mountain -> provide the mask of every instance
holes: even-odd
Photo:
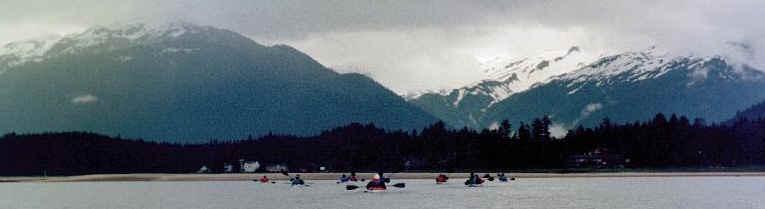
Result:
[[[174,141],[236,138],[273,133],[308,135],[353,122],[368,123],[391,129],[406,129],[419,128],[436,121],[435,117],[408,103],[400,97],[367,77],[357,74],[339,74],[323,66],[304,53],[286,45],[264,46],[232,31],[184,23],[164,24],[126,24],[94,27],[80,33],[54,39],[19,42],[6,45],[0,52],[0,94],[4,99],[0,101],[0,132],[89,131],[127,137]]]
[[[736,115],[731,119],[725,122],[728,124],[732,124],[740,120],[747,120],[752,121],[756,120],[765,119],[765,101],[756,104],[742,111],[736,113]]]
[[[765,87],[765,74],[748,66],[736,67],[722,57],[670,56],[650,51],[624,53],[605,57],[576,71],[552,78],[546,83],[516,95],[495,106],[490,115],[485,118],[488,124],[507,118],[518,120],[526,120],[545,114],[550,115],[554,121],[565,127],[571,128],[577,125],[595,125],[607,116],[614,122],[629,122],[648,119],[657,113],[673,113],[702,118],[711,121],[720,121],[730,118],[739,110],[765,99],[765,92],[761,90]]]
[[[482,64],[482,72],[485,76],[485,79],[461,88],[436,92],[425,92],[406,95],[407,100],[456,127],[484,128],[481,121],[491,107],[516,93],[522,92],[527,90],[537,83],[545,81],[551,77],[563,74],[583,66],[595,59],[584,52],[576,45],[567,50],[561,51],[549,51],[536,56],[519,58],[505,57],[498,57]]]
[[[480,109],[472,109],[464,112],[475,120],[474,126],[481,128],[492,127],[505,118],[517,123],[547,114],[558,128],[572,128],[579,125],[591,126],[597,124],[606,116],[614,122],[629,122],[649,119],[658,112],[683,114],[692,117],[699,117],[711,121],[721,121],[732,117],[736,112],[765,99],[765,74],[758,70],[745,65],[735,65],[722,56],[677,55],[661,51],[654,47],[647,50],[634,52],[627,52],[601,57],[586,64],[558,71],[562,73],[534,83],[527,89],[513,92],[503,100],[494,103],[490,100],[485,100]],[[443,107],[433,107],[431,101],[447,100],[452,97],[444,96],[437,98],[424,95],[410,101],[441,117],[438,113]],[[456,120],[445,120],[450,123],[460,125],[464,121]],[[462,88],[457,91],[470,88]]]

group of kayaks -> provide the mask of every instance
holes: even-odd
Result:
[[[471,187],[475,187],[482,186],[485,182],[486,180],[490,181],[494,181],[496,179],[495,178],[488,174],[484,174],[483,178],[479,177],[479,175],[472,173],[470,173],[469,178],[465,181],[464,185]],[[496,180],[500,182],[504,182],[513,181],[516,179],[514,178],[509,178],[503,173],[498,173],[497,176]]]
[[[366,184],[365,188],[365,192],[380,191],[384,191],[388,189],[388,185],[391,181],[390,175],[388,178],[384,177],[382,172],[374,174],[371,180]],[[338,184],[342,183],[346,183],[346,190],[355,190],[361,188],[355,184],[358,182],[358,178],[356,177],[355,173],[352,172],[350,176],[346,176],[343,174],[338,180]],[[405,183],[398,183],[390,185],[396,188],[405,188]],[[365,182],[367,179],[361,179],[361,182]]]
[[[390,183],[390,178],[385,178],[382,173],[376,173],[364,188],[368,191],[384,191],[389,188],[386,184]],[[488,174],[485,174],[482,179],[478,174],[470,173],[469,177],[464,184],[469,187],[478,187],[483,185],[487,181],[493,181],[496,179]],[[337,184],[346,184],[346,190],[356,190],[362,187],[356,185],[359,180],[353,172],[350,176],[343,175],[337,179]],[[300,174],[293,177],[285,172],[281,173],[290,177],[289,182],[292,186],[308,186],[304,180],[300,178]],[[450,178],[443,174],[439,174],[436,178],[436,184],[446,184]],[[515,178],[509,178],[503,173],[498,173],[496,178],[500,182],[506,182],[515,180]],[[270,180],[267,176],[264,176],[256,181],[263,183],[270,183],[275,184],[276,182]],[[405,183],[395,183],[397,184],[390,185],[396,188],[405,188]],[[367,179],[361,179],[360,182],[365,182]]]
[[[289,177],[289,184],[291,184],[293,186],[308,186],[305,181],[301,178],[299,174],[294,177],[293,177],[285,172],[283,172],[283,174]],[[275,181],[271,181],[265,174],[263,177],[257,180],[253,180],[253,181],[257,181],[261,183],[269,183],[269,182],[273,184],[277,183]]]

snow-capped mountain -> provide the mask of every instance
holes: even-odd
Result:
[[[61,38],[57,37],[48,37],[44,39],[23,41],[10,43],[0,47],[0,73],[12,67],[23,64],[27,62],[35,61],[37,62],[42,61],[45,57],[45,53]]]
[[[579,46],[573,46],[566,50],[556,51],[548,51],[536,56],[519,58],[503,57],[498,57],[483,63],[481,72],[485,75],[485,79],[458,89],[423,92],[406,95],[407,100],[422,107],[435,115],[439,115],[456,126],[480,127],[478,120],[491,106],[504,100],[516,93],[526,91],[534,85],[546,81],[550,78],[575,70],[593,61],[596,57],[585,53]]]
[[[521,92],[526,90],[535,84],[544,81],[553,76],[560,75],[581,67],[594,60],[595,58],[584,53],[577,45],[565,51],[549,51],[537,56],[523,58],[519,59],[505,58],[498,58],[483,64],[483,71],[487,76],[489,81],[497,81],[503,83],[504,88],[500,88],[507,91],[501,93],[497,93],[495,98],[500,101],[508,97],[514,92]]]
[[[596,57],[590,55],[585,53],[577,46],[573,46],[567,50],[561,51],[548,51],[539,55],[535,56],[519,58],[505,57],[498,57],[482,63],[482,72],[485,76],[485,79],[473,83],[461,88],[453,90],[423,91],[404,95],[409,100],[414,100],[426,94],[439,94],[445,97],[454,92],[460,95],[453,103],[456,107],[460,103],[462,98],[468,94],[477,95],[477,94],[490,96],[493,99],[490,105],[503,100],[515,93],[527,90],[534,84],[545,81],[552,77],[566,73],[579,68],[593,61]]]
[[[177,141],[242,138],[250,134],[256,136],[271,132],[298,135],[317,134],[321,131],[355,122],[372,123],[380,127],[408,130],[425,126],[436,121],[435,117],[408,103],[397,95],[367,77],[357,74],[340,74],[325,67],[307,55],[287,45],[264,46],[233,31],[184,23],[165,24],[124,24],[94,27],[78,33],[47,41],[31,41],[12,43],[4,46],[0,61],[5,70],[0,77],[0,133],[12,132],[89,131],[112,135],[157,140]]]
[[[537,67],[528,63],[524,67],[512,68],[526,62],[506,60],[497,65],[511,70],[502,71],[495,67],[485,70],[496,79],[481,82],[492,87],[517,85],[519,88],[505,88],[506,97],[469,97],[464,95],[481,95],[486,86],[476,85],[453,90],[447,95],[426,94],[410,101],[455,126],[469,126],[483,129],[506,118],[514,122],[527,121],[548,113],[559,126],[570,128],[579,125],[593,125],[606,116],[617,122],[629,122],[646,119],[659,112],[684,114],[690,117],[700,117],[712,121],[729,119],[737,111],[765,99],[765,73],[747,66],[734,64],[722,56],[701,56],[690,54],[678,54],[652,47],[646,50],[602,56],[589,62],[576,62],[549,68],[552,64],[543,64],[547,59],[538,59]],[[539,69],[548,69],[547,74],[535,74]],[[527,79],[525,83],[521,82],[523,77]],[[531,60],[525,58],[518,61]]]
[[[636,52],[630,52],[604,57],[597,61],[572,72],[557,76],[551,77],[547,82],[554,80],[568,81],[571,89],[568,94],[574,94],[584,85],[589,82],[595,82],[597,86],[605,86],[617,83],[633,83],[648,79],[656,79],[671,71],[679,68],[688,69],[692,78],[687,85],[692,85],[696,82],[707,78],[709,73],[708,63],[713,62],[722,62],[736,69],[740,69],[743,66],[733,66],[734,64],[728,62],[726,58],[722,56],[699,56],[691,54],[685,55],[673,55],[668,52],[659,50],[655,47],[652,47],[647,50]],[[735,71],[724,71],[720,78],[729,80],[734,79],[762,79],[761,74],[744,70],[733,70]]]
[[[58,56],[85,51],[92,53],[96,53],[106,51],[112,51],[127,47],[143,44],[150,44],[171,39],[175,39],[187,34],[195,34],[206,31],[212,30],[212,28],[180,22],[174,22],[161,24],[131,23],[130,24],[122,23],[106,26],[98,26],[90,28],[81,33],[77,33],[64,36],[52,36],[31,40],[8,43],[0,48],[0,73],[10,68],[30,62],[40,62],[46,59]]]

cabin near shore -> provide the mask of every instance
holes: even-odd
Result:
[[[629,161],[629,159],[625,159],[623,155],[614,153],[609,153],[607,149],[595,149],[593,151],[581,154],[577,154],[568,156],[566,162],[566,166],[569,168],[623,168]]]
[[[257,161],[247,161],[243,159],[240,160],[240,164],[241,172],[244,173],[253,173],[257,171],[260,167],[260,163]]]

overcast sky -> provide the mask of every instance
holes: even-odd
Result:
[[[93,25],[102,25],[127,21],[171,21],[178,20],[230,29],[246,35],[263,44],[284,43],[295,47],[309,54],[323,64],[342,72],[358,72],[366,74],[397,92],[458,87],[481,78],[479,62],[497,56],[528,56],[551,50],[564,50],[576,44],[585,51],[597,54],[631,49],[636,50],[655,45],[668,49],[706,54],[727,53],[725,43],[741,43],[751,46],[749,55],[739,58],[758,66],[763,66],[765,43],[765,0],[683,0],[661,1],[652,0],[632,1],[605,0],[601,1],[501,0],[422,0],[418,1],[396,0],[205,0],[119,0],[47,0],[3,0],[0,4],[0,44],[47,35],[77,32]]]

